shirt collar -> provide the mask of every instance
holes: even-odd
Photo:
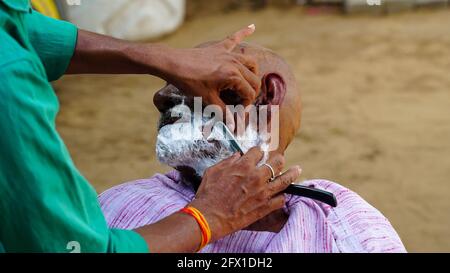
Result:
[[[1,0],[5,5],[12,9],[17,11],[28,12],[30,9],[30,5],[29,0]]]

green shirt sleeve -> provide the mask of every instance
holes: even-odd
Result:
[[[25,15],[25,22],[30,42],[44,65],[47,75],[48,81],[53,81],[59,79],[66,71],[73,55],[76,46],[78,31],[76,26],[71,23],[47,17],[33,10],[31,13]]]
[[[2,134],[0,138],[0,212],[0,241],[7,252],[69,252],[69,242],[78,242],[81,253],[122,252],[148,252],[148,248],[144,239],[134,231],[112,230],[108,228],[98,202],[96,192],[78,171],[74,165],[64,144],[57,133],[54,122],[58,108],[57,98],[44,78],[39,76],[39,70],[33,71],[34,64],[26,59],[2,66],[0,70],[0,98],[0,130]]]
[[[0,201],[0,252],[60,252],[65,253],[75,251],[83,253],[128,252],[148,252],[148,247],[144,239],[134,231],[118,230],[109,229],[98,202],[96,192],[76,168],[64,143],[57,132],[55,122],[59,107],[58,100],[48,80],[59,77],[65,70],[72,54],[75,42],[76,28],[69,24],[44,18],[36,13],[29,13],[26,8],[16,7],[14,1],[0,3]]]
[[[133,231],[123,230],[117,229],[113,229],[109,231],[111,237],[109,242],[110,242],[108,249],[108,253],[115,253],[119,252],[124,253],[148,253],[149,251],[148,246],[145,240],[137,233]]]

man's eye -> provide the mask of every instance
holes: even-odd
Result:
[[[228,90],[224,90],[220,93],[220,97],[225,104],[228,105],[238,105],[242,104],[242,100],[241,98],[235,90],[227,89]]]

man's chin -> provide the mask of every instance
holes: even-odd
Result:
[[[232,155],[229,149],[223,141],[209,141],[202,139],[195,140],[189,139],[174,139],[171,134],[167,134],[164,130],[158,137],[156,149],[156,153],[160,162],[176,169],[183,167],[184,170],[188,168],[194,170],[197,176],[201,177],[206,169],[216,164]]]

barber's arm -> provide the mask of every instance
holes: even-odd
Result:
[[[117,39],[81,30],[78,31],[78,37],[75,52],[68,69],[67,74],[81,74],[85,73],[98,74],[148,74],[157,76],[175,85],[182,91],[194,96],[202,97],[205,103],[219,105],[225,110],[225,106],[219,95],[220,91],[227,89],[232,89],[237,91],[242,99],[245,106],[253,102],[259,90],[260,82],[256,74],[257,66],[255,60],[243,54],[233,53],[233,49],[246,37],[252,34],[255,30],[254,26],[249,26],[237,32],[219,43],[200,48],[186,49],[177,49],[159,44],[135,43]]]
[[[73,24],[47,17],[33,10],[25,19],[27,26],[30,40],[45,67],[49,82],[56,80],[64,74],[148,74],[157,76],[175,85],[182,91],[194,96],[202,97],[205,104],[215,104],[225,110],[225,105],[220,98],[220,91],[228,89],[237,90],[242,100],[242,104],[246,106],[252,103],[256,97],[260,86],[260,82],[257,76],[257,64],[253,58],[242,54],[232,52],[236,46],[255,31],[254,25],[245,28],[237,32],[218,43],[201,48],[183,49],[177,49],[159,44],[140,43],[130,42],[78,29]]]

